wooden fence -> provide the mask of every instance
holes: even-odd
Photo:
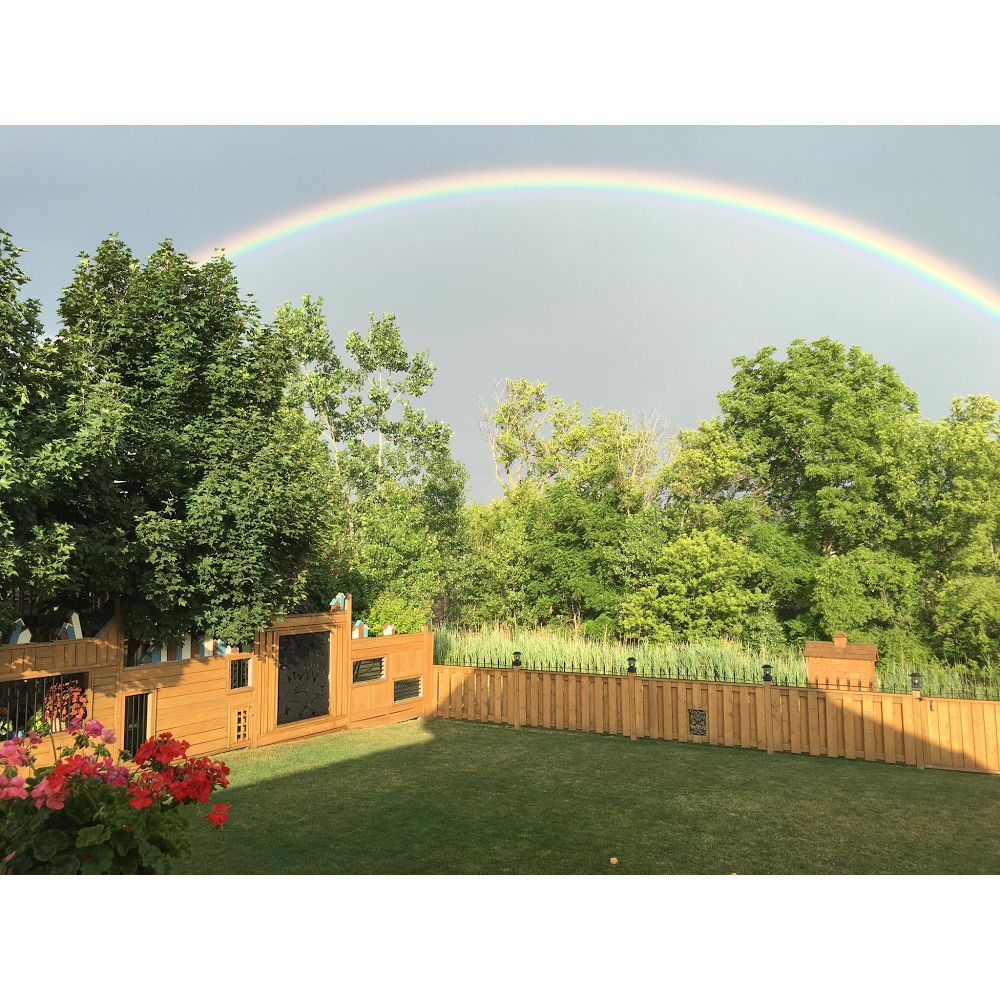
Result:
[[[361,640],[350,639],[350,600],[343,611],[291,617],[258,637],[253,658],[240,653],[126,667],[121,622],[116,618],[96,638],[0,647],[0,682],[85,674],[89,714],[124,731],[128,696],[142,696],[149,732],[167,729],[191,743],[193,752],[207,754],[344,729],[424,717],[448,718],[679,741],[989,773],[1000,774],[1000,702],[841,689],[608,675],[494,667],[458,667],[433,664],[433,634],[377,636]],[[283,635],[329,632],[329,706],[303,721],[280,724],[277,717],[279,641]],[[250,659],[242,671],[233,664]]]
[[[785,752],[1000,774],[1000,702],[920,697],[920,693],[898,694],[778,686],[771,683],[749,684],[559,672],[521,669],[435,666],[427,699],[430,716],[609,734]]]
[[[72,687],[84,696],[86,714],[117,730],[116,753],[131,734],[133,741],[165,730],[190,743],[193,757],[336,731],[421,717],[427,713],[425,704],[433,662],[433,633],[379,636],[356,640],[351,638],[351,602],[348,594],[344,609],[306,615],[292,615],[256,637],[253,654],[236,652],[126,666],[126,643],[119,615],[93,638],[0,646],[0,740],[23,734],[50,706],[45,697]],[[323,657],[312,671],[322,702],[292,721],[283,721],[279,713],[282,638],[318,635]],[[354,680],[354,660],[380,665],[380,675]],[[73,742],[56,711],[54,745],[57,751]],[[47,740],[37,750],[38,764],[51,763],[53,743]]]

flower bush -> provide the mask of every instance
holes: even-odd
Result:
[[[167,872],[171,859],[190,852],[186,806],[206,802],[216,789],[228,787],[228,766],[208,758],[188,759],[189,744],[165,732],[144,742],[130,762],[124,753],[117,764],[109,747],[116,741],[115,732],[96,721],[76,718],[68,723],[75,742],[61,751],[52,766],[36,767],[34,748],[44,741],[39,731],[0,745],[0,874],[126,874]],[[229,807],[217,801],[205,818],[218,829],[228,819]],[[28,778],[18,773],[24,768],[31,772]]]

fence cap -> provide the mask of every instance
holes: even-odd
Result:
[[[879,658],[876,643],[848,643],[846,634],[842,632],[833,633],[831,642],[815,641],[806,642],[804,648],[804,657],[809,658],[854,659],[878,662]]]

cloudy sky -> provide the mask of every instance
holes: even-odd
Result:
[[[322,295],[334,339],[366,324],[368,312],[395,312],[411,350],[429,349],[439,375],[425,402],[429,415],[452,424],[455,453],[470,469],[472,495],[485,500],[495,491],[489,457],[478,431],[478,398],[489,396],[494,380],[520,376],[548,382],[550,391],[590,406],[656,410],[676,429],[717,413],[716,393],[728,387],[733,356],[824,334],[860,346],[895,366],[918,394],[927,417],[945,413],[951,396],[985,392],[1000,398],[1000,323],[913,276],[859,252],[795,229],[717,209],[631,197],[551,193],[457,200],[353,220],[240,260],[241,289],[254,294],[265,316],[284,301]],[[744,186],[834,211],[905,239],[1000,287],[1000,130],[961,128],[444,128],[294,128],[248,123],[238,128],[0,128],[0,223],[25,250],[32,294],[42,300],[47,328],[55,329],[59,289],[69,281],[76,256],[115,230],[143,258],[166,236],[187,252],[224,244],[234,233],[321,201],[383,185],[467,170],[527,166],[621,167],[681,174]]]

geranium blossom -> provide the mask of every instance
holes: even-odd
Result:
[[[223,803],[215,803],[212,807],[212,811],[205,817],[217,827],[218,827],[228,820],[229,816],[228,814],[229,806]]]
[[[9,777],[0,773],[0,800],[11,800],[17,798],[23,799],[27,797],[27,792],[24,787],[25,779],[19,776]]]

